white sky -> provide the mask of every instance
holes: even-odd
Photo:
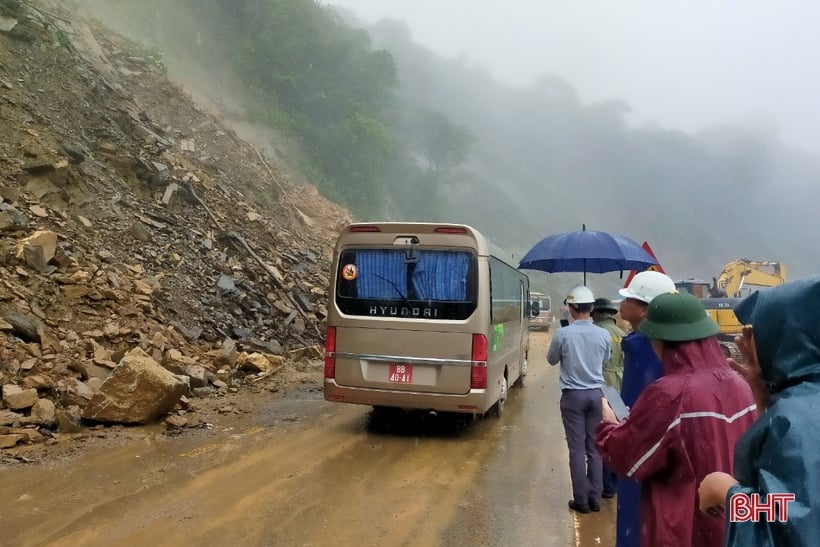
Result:
[[[406,21],[415,40],[446,57],[462,56],[489,69],[500,81],[523,86],[542,73],[558,74],[574,87],[585,102],[619,98],[631,104],[634,122],[656,121],[665,126],[692,132],[709,123],[762,117],[778,125],[783,141],[820,152],[820,1],[813,0],[329,0],[334,4],[349,8],[368,23],[387,17]]]

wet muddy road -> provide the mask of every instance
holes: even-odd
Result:
[[[457,417],[404,415],[385,420],[366,407],[329,404],[314,396],[299,399],[277,400],[236,427],[176,438],[149,434],[141,441],[51,465],[0,470],[0,546],[224,545],[343,546],[573,546],[614,545],[614,501],[605,499],[599,514],[575,515],[565,505],[570,497],[567,454],[558,408],[557,370],[544,362],[548,334],[534,333],[531,337],[531,364],[525,387],[512,389],[503,418],[472,421]],[[281,420],[282,416],[298,415],[299,419]]]

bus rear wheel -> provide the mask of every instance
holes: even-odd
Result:
[[[518,379],[516,383],[519,387],[525,387],[525,378],[527,374],[528,370],[528,363],[527,359],[523,359],[521,366],[520,374]]]

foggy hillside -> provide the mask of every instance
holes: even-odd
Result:
[[[519,257],[535,242],[548,234],[581,228],[616,231],[639,241],[648,240],[672,277],[713,277],[724,263],[739,257],[784,261],[792,278],[820,270],[807,233],[813,229],[812,204],[817,200],[820,159],[783,145],[768,125],[716,125],[692,134],[658,126],[630,127],[628,96],[597,104],[582,104],[572,84],[558,75],[543,75],[527,88],[514,88],[494,80],[488,73],[458,60],[441,58],[415,41],[402,22],[383,21],[367,29],[371,52],[386,49],[395,65],[397,84],[384,83],[392,97],[372,114],[390,133],[390,149],[379,171],[373,171],[370,180],[382,180],[378,188],[360,190],[349,176],[319,187],[366,218],[467,221]],[[305,141],[282,137],[287,131],[263,131],[257,100],[243,76],[236,73],[229,41],[215,40],[214,26],[203,23],[203,5],[220,5],[220,1],[174,3],[174,9],[153,2],[82,0],[83,4],[117,30],[163,48],[171,78],[181,81],[194,97],[205,97],[240,121],[248,137],[265,140],[276,155],[299,167]],[[469,154],[440,173],[425,168],[424,147],[413,140],[413,123],[429,113],[439,114],[453,134],[464,137]],[[228,10],[218,20],[222,28],[241,29],[241,21]],[[351,25],[358,25],[352,13],[337,10]],[[330,161],[324,173],[332,179],[337,162]],[[298,35],[309,44],[321,33]],[[233,4],[259,9],[259,3],[240,2]],[[340,134],[338,143],[352,140]]]
[[[803,152],[784,147],[770,128],[729,125],[709,127],[694,135],[659,127],[630,128],[625,119],[630,106],[623,100],[591,105],[581,104],[571,84],[556,76],[544,76],[528,89],[515,89],[499,83],[483,71],[451,59],[442,59],[413,40],[403,23],[385,20],[368,29],[376,47],[385,47],[395,56],[404,92],[410,102],[440,108],[471,129],[477,138],[470,164],[476,177],[486,183],[488,190],[465,196],[463,214],[479,226],[506,227],[505,240],[522,249],[548,233],[578,229],[583,221],[591,229],[616,231],[650,242],[671,275],[712,277],[726,261],[740,257],[784,261],[795,276],[816,271],[820,265],[804,234],[814,227],[809,205],[817,200],[820,160]],[[498,194],[506,194],[499,207],[486,207],[487,203],[499,204]]]

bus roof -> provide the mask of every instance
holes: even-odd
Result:
[[[466,235],[473,240],[477,251],[480,256],[493,256],[513,268],[518,269],[512,256],[490,241],[475,228],[466,224],[450,223],[418,222],[361,222],[348,225],[341,236],[373,233],[396,234],[443,234]]]

